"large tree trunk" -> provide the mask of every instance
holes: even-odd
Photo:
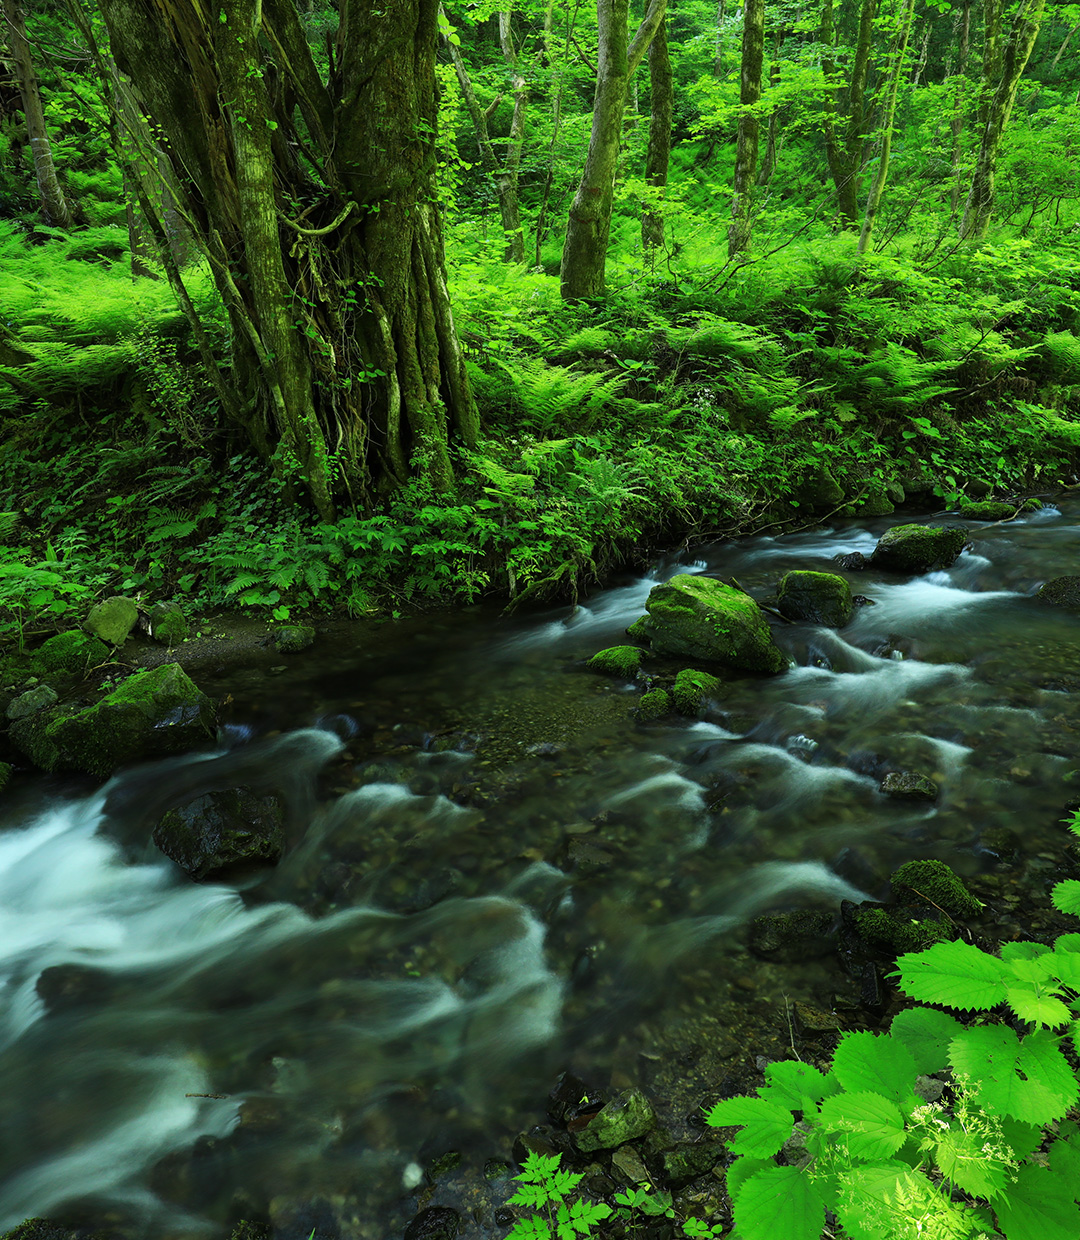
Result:
[[[961,239],[981,240],[987,233],[993,210],[997,162],[1001,145],[1013,108],[1021,77],[1035,43],[1047,0],[1023,0],[1014,18],[1012,33],[1000,59],[1000,76],[987,109],[973,178],[960,228]]]
[[[471,444],[479,429],[448,302],[435,181],[437,0],[402,0],[380,7],[372,0],[340,0],[340,24],[327,83],[318,74],[293,0],[99,0],[117,60],[161,129],[184,209],[221,294],[233,327],[232,380],[246,432],[289,484],[306,487],[318,512],[331,517],[340,498],[356,502],[420,469],[438,487],[451,481],[448,442],[452,431]]]
[[[629,0],[597,0],[598,28],[598,67],[590,142],[581,181],[571,205],[561,264],[561,292],[564,299],[601,299],[605,293],[606,257],[628,79],[639,65],[666,9],[666,0],[650,0],[648,10],[629,48],[627,27]]]
[[[66,229],[72,226],[71,211],[59,184],[45,121],[40,89],[28,39],[20,0],[3,0],[3,11],[13,66],[20,93],[42,212],[47,223]]]
[[[876,0],[862,0],[857,38],[847,88],[843,89],[837,84],[827,89],[825,129],[827,159],[836,190],[838,216],[842,228],[854,230],[859,220],[859,182],[863,161],[867,127],[866,89]],[[828,83],[837,83],[836,66],[831,51],[836,39],[832,0],[824,0],[822,12],[822,42],[828,50],[821,64]]]
[[[658,203],[666,186],[670,157],[674,101],[672,69],[668,46],[666,16],[661,21],[650,45],[648,55],[651,106],[645,167],[645,183],[657,196],[646,204],[642,214],[641,229],[643,249],[650,263],[655,252],[664,246],[664,215]]]
[[[753,110],[761,98],[763,69],[765,0],[744,0],[744,17],[741,64],[740,106],[731,218],[728,235],[728,259],[750,248],[752,194],[756,178],[760,124],[759,118]]]
[[[971,10],[973,0],[964,0],[955,20],[954,32],[957,39],[957,59],[953,103],[953,111],[950,123],[952,147],[951,156],[952,178],[950,193],[950,224],[955,220],[959,207],[961,179],[962,148],[967,80],[966,76],[970,44]]]

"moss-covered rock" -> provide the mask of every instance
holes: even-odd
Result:
[[[109,656],[108,647],[98,638],[81,630],[69,630],[47,639],[35,653],[34,660],[35,666],[44,674],[55,672],[83,673],[91,667],[105,662]]]
[[[282,626],[275,630],[273,636],[273,641],[277,650],[283,653],[294,653],[304,650],[313,644],[316,634],[314,627],[309,625],[294,624]]]
[[[889,515],[896,509],[887,492],[885,484],[880,482],[874,482],[870,487],[867,494],[859,508],[859,515],[866,517],[873,517]]]
[[[844,578],[830,573],[798,570],[787,573],[781,580],[778,590],[778,610],[788,619],[839,628],[847,624],[852,617],[854,605],[850,586]]]
[[[885,795],[895,799],[919,801],[936,801],[939,790],[937,785],[928,777],[915,772],[888,772],[880,784],[880,791]]]
[[[84,626],[86,630],[112,646],[119,646],[126,640],[137,622],[138,610],[136,603],[131,599],[121,596],[113,596],[96,605],[91,609]]]
[[[45,770],[66,769],[80,770],[104,778],[119,766],[146,758],[184,750],[203,743],[213,734],[215,710],[212,701],[198,689],[177,663],[134,674],[94,706],[83,708],[59,706],[14,722],[9,730],[13,741],[33,763]]]
[[[259,797],[248,788],[239,787],[206,794],[163,815],[153,832],[153,840],[160,850],[196,880],[212,880],[247,869],[277,864],[284,852],[285,842],[283,807],[275,796]]]
[[[712,661],[740,669],[776,673],[787,666],[787,658],[774,641],[768,624],[754,600],[747,594],[712,578],[684,573],[652,589],[646,604],[649,613],[648,632],[654,651]]]
[[[994,522],[1012,519],[1016,514],[1017,508],[1013,504],[999,501],[984,500],[980,501],[962,501],[960,507],[960,512],[964,519],[983,522]]]
[[[655,688],[643,694],[634,712],[639,722],[646,722],[654,720],[668,714],[672,708],[671,698],[667,691],[661,688]]]
[[[877,950],[884,950],[893,956],[923,950],[938,942],[957,938],[960,929],[940,919],[915,919],[899,915],[879,905],[863,904],[853,912],[852,921],[859,935]]]
[[[893,873],[891,881],[894,899],[900,902],[909,902],[913,894],[927,901],[950,916],[961,918],[977,917],[984,907],[981,901],[972,896],[961,879],[943,862],[936,860],[914,860],[904,864]]]
[[[649,641],[648,624],[648,616],[642,616],[626,629],[626,635],[635,641]]]
[[[701,711],[705,698],[716,693],[720,689],[721,682],[718,678],[708,673],[695,669],[684,669],[678,673],[671,691],[671,696],[676,709],[682,714],[696,717]]]
[[[587,668],[605,675],[632,680],[637,674],[641,661],[641,650],[633,646],[622,645],[604,649],[593,655],[588,661]]]
[[[816,909],[800,909],[795,911],[760,915],[751,922],[749,934],[750,949],[756,954],[770,960],[794,963],[820,958],[835,951],[836,943],[833,932],[835,916],[831,911]]]
[[[640,1090],[630,1089],[615,1095],[595,1114],[586,1127],[576,1132],[574,1138],[578,1151],[591,1152],[603,1149],[612,1149],[643,1136],[655,1126],[656,1118],[650,1102]]]
[[[918,574],[950,566],[959,555],[968,539],[968,531],[962,527],[936,527],[913,524],[892,527],[883,534],[870,559],[876,567],[896,572]]]
[[[149,631],[153,640],[170,648],[184,641],[190,635],[190,625],[181,607],[173,602],[158,602],[151,607],[148,615]]]
[[[845,494],[827,466],[823,464],[808,471],[797,487],[796,496],[801,504],[818,511],[831,510],[844,502]]]
[[[13,722],[25,720],[54,706],[58,700],[58,693],[47,684],[40,684],[12,699],[6,709],[6,717]]]
[[[1076,608],[1080,606],[1080,576],[1063,576],[1048,581],[1038,590],[1036,597],[1039,601],[1057,606]]]

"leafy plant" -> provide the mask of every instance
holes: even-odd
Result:
[[[576,1195],[584,1174],[560,1170],[560,1155],[546,1156],[530,1151],[517,1178],[523,1186],[508,1200],[510,1204],[520,1205],[543,1211],[518,1220],[508,1234],[507,1240],[571,1240],[592,1235],[593,1225],[607,1218],[612,1212],[608,1204],[590,1202]]]

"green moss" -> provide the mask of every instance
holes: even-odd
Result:
[[[658,688],[646,692],[642,697],[636,709],[636,716],[639,721],[646,722],[659,718],[669,713],[672,707],[671,698],[667,691]]]
[[[649,640],[649,619],[647,615],[641,617],[626,629],[626,633],[632,640],[644,642]]]
[[[715,694],[721,685],[721,681],[717,677],[695,669],[684,669],[678,673],[671,692],[671,696],[678,711],[684,715],[697,716],[701,710],[705,697]]]
[[[648,632],[654,649],[660,652],[708,660],[751,671],[778,672],[787,666],[787,658],[775,644],[768,624],[754,600],[747,594],[712,578],[696,575],[679,575],[652,590],[646,604],[649,613]]]
[[[181,643],[189,636],[190,626],[182,610],[176,603],[162,602],[154,605],[148,615],[151,636],[155,641],[170,647]]]
[[[588,662],[587,666],[591,669],[606,675],[633,680],[639,670],[642,651],[636,647],[623,645],[604,649],[596,653]]]
[[[45,674],[57,671],[84,673],[89,667],[105,662],[109,657],[108,647],[99,639],[80,630],[69,630],[48,639],[35,653],[34,662],[39,671]]]
[[[859,508],[860,515],[867,517],[890,515],[895,509],[883,483],[878,482],[871,484],[868,493]]]
[[[880,539],[871,558],[875,565],[891,571],[916,574],[947,567],[955,561],[968,539],[968,531],[962,527],[933,527],[913,524],[890,527]]]
[[[909,900],[912,893],[928,901],[950,916],[962,918],[978,917],[984,907],[983,903],[970,894],[963,882],[946,864],[938,860],[915,860],[903,864],[892,876],[894,899]]]
[[[963,517],[970,520],[991,522],[1011,519],[1016,514],[1016,505],[998,501],[984,500],[982,501],[962,501],[960,505],[960,511]]]
[[[780,582],[778,593],[778,606],[781,614],[789,619],[834,627],[842,627],[850,621],[854,610],[852,593],[848,582],[837,574],[800,570],[787,573]]]
[[[937,942],[953,939],[959,934],[958,930],[943,921],[931,920],[915,920],[899,917],[879,906],[862,906],[855,911],[853,921],[860,935],[871,943],[884,948],[894,955],[923,950]]]
[[[274,631],[273,638],[276,649],[283,653],[294,653],[304,650],[313,644],[316,634],[313,626],[296,624],[283,626]]]
[[[85,625],[86,629],[112,646],[119,646],[125,641],[134,627],[138,617],[138,608],[134,601],[122,596],[113,596],[96,605],[91,609]]]
[[[13,769],[10,763],[0,762],[0,791],[6,786],[10,779]]]

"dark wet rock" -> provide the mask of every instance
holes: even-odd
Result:
[[[661,688],[657,688],[648,691],[642,695],[633,713],[639,722],[649,722],[662,717],[670,712],[672,708],[672,702],[671,697],[667,691]]]
[[[547,1112],[554,1122],[564,1124],[583,1115],[595,1113],[603,1106],[605,1099],[601,1092],[591,1088],[580,1078],[569,1072],[563,1072],[548,1095]]]
[[[880,905],[866,903],[855,907],[851,918],[855,931],[871,950],[886,953],[890,958],[909,952],[923,950],[937,942],[957,938],[959,933],[958,928],[943,920],[935,918],[915,918]]]
[[[637,1149],[631,1145],[625,1145],[615,1151],[611,1159],[612,1169],[626,1182],[635,1184],[650,1181],[651,1178]]]
[[[247,787],[241,787],[207,794],[167,812],[153,830],[153,840],[160,850],[197,881],[212,879],[279,862],[285,847],[284,816],[281,802],[274,796],[259,797]]]
[[[86,672],[92,666],[103,663],[109,658],[109,649],[101,640],[81,630],[69,630],[47,639],[35,652],[34,663],[43,673],[60,672],[79,674]]]
[[[754,919],[750,927],[749,946],[754,953],[771,960],[793,963],[819,958],[836,950],[833,932],[835,917],[831,911],[810,909],[789,912],[763,915]]]
[[[781,580],[778,591],[778,610],[788,619],[839,628],[847,624],[853,613],[852,592],[846,580],[836,574],[800,570],[787,573]]]
[[[130,634],[138,619],[138,606],[133,600],[122,596],[113,596],[96,605],[91,609],[84,626],[87,631],[112,646],[121,646]]]
[[[610,676],[630,680],[635,678],[640,667],[642,652],[637,646],[620,645],[599,651],[590,658],[587,665],[588,669]]]
[[[295,624],[282,626],[274,630],[272,636],[273,644],[277,650],[283,653],[295,653],[308,648],[313,644],[316,634],[314,627],[308,625]]]
[[[961,504],[960,513],[963,519],[984,522],[994,522],[1008,520],[1014,517],[1017,511],[1017,506],[1011,503],[997,501],[985,500],[977,502],[966,502]]]
[[[75,963],[68,963],[48,967],[39,975],[35,988],[36,992],[50,1012],[63,1011],[103,1002],[112,994],[114,986],[114,976],[106,971]]]
[[[150,635],[155,642],[171,647],[182,642],[189,636],[190,626],[180,606],[173,602],[158,602],[150,608],[147,619]]]
[[[58,700],[58,695],[48,684],[41,684],[21,694],[13,699],[8,706],[6,712],[7,718],[13,722],[25,719],[55,705]]]
[[[984,906],[981,902],[971,895],[963,881],[941,860],[926,859],[909,861],[897,869],[892,876],[893,898],[900,902],[909,901],[913,895],[925,900],[951,917],[970,918],[979,916]]]
[[[1000,827],[991,827],[981,832],[978,842],[979,850],[990,854],[1003,864],[1012,864],[1020,853],[1021,843],[1019,835],[1008,827]]]
[[[11,739],[34,764],[46,770],[66,769],[81,770],[98,777],[108,776],[119,766],[138,760],[196,748],[212,737],[215,714],[213,702],[196,687],[176,662],[130,676],[98,703],[86,708],[57,706],[12,724]]]
[[[787,666],[787,658],[773,640],[769,625],[754,600],[743,592],[714,579],[698,575],[682,574],[652,589],[646,604],[649,613],[648,632],[654,649],[659,652],[712,661],[746,670],[777,673]]]
[[[853,605],[858,608],[873,606],[877,605],[876,601],[864,595],[856,594],[852,596]]]
[[[572,1148],[571,1139],[566,1132],[557,1130],[550,1125],[537,1125],[516,1137],[512,1150],[512,1157],[516,1163],[522,1164],[530,1153],[540,1154],[546,1157],[570,1152]]]
[[[640,1090],[630,1089],[616,1094],[592,1117],[587,1126],[574,1133],[574,1141],[578,1150],[588,1153],[604,1149],[612,1149],[645,1135],[655,1126],[656,1118],[651,1103]]]
[[[880,785],[881,793],[895,799],[915,801],[936,801],[939,790],[937,785],[926,776],[913,772],[900,772],[892,771],[885,775]]]
[[[962,527],[935,527],[916,524],[893,526],[882,535],[871,557],[873,566],[900,573],[918,574],[949,567],[957,558],[968,540],[968,531]]]
[[[671,690],[671,697],[677,710],[684,715],[695,717],[701,713],[706,698],[716,694],[722,683],[717,677],[695,669],[683,669],[677,675]]]
[[[404,1233],[404,1240],[455,1240],[459,1233],[460,1225],[460,1217],[457,1211],[449,1207],[435,1206],[421,1211],[407,1226]]]
[[[869,567],[870,561],[862,552],[852,552],[834,556],[833,561],[838,567],[847,571],[862,571]]]
[[[614,859],[612,853],[587,840],[579,838],[571,838],[567,850],[568,861],[576,869],[588,871],[606,868]]]
[[[508,1180],[514,1176],[514,1168],[512,1164],[498,1159],[487,1159],[484,1164],[483,1171],[484,1179],[490,1182],[498,1182]]]
[[[1035,597],[1041,602],[1064,607],[1080,608],[1080,576],[1063,576],[1046,582],[1038,591]]]
[[[793,1020],[796,1030],[804,1036],[817,1037],[830,1033],[839,1032],[842,1023],[836,1013],[805,1002],[797,1001],[792,1006]]]
[[[321,1197],[303,1198],[280,1196],[271,1199],[269,1208],[273,1240],[346,1240],[339,1211],[332,1202]]]
[[[658,1150],[656,1156],[668,1185],[673,1188],[678,1188],[707,1173],[715,1166],[725,1152],[725,1145],[718,1140],[706,1138],[698,1142],[673,1144]]]

